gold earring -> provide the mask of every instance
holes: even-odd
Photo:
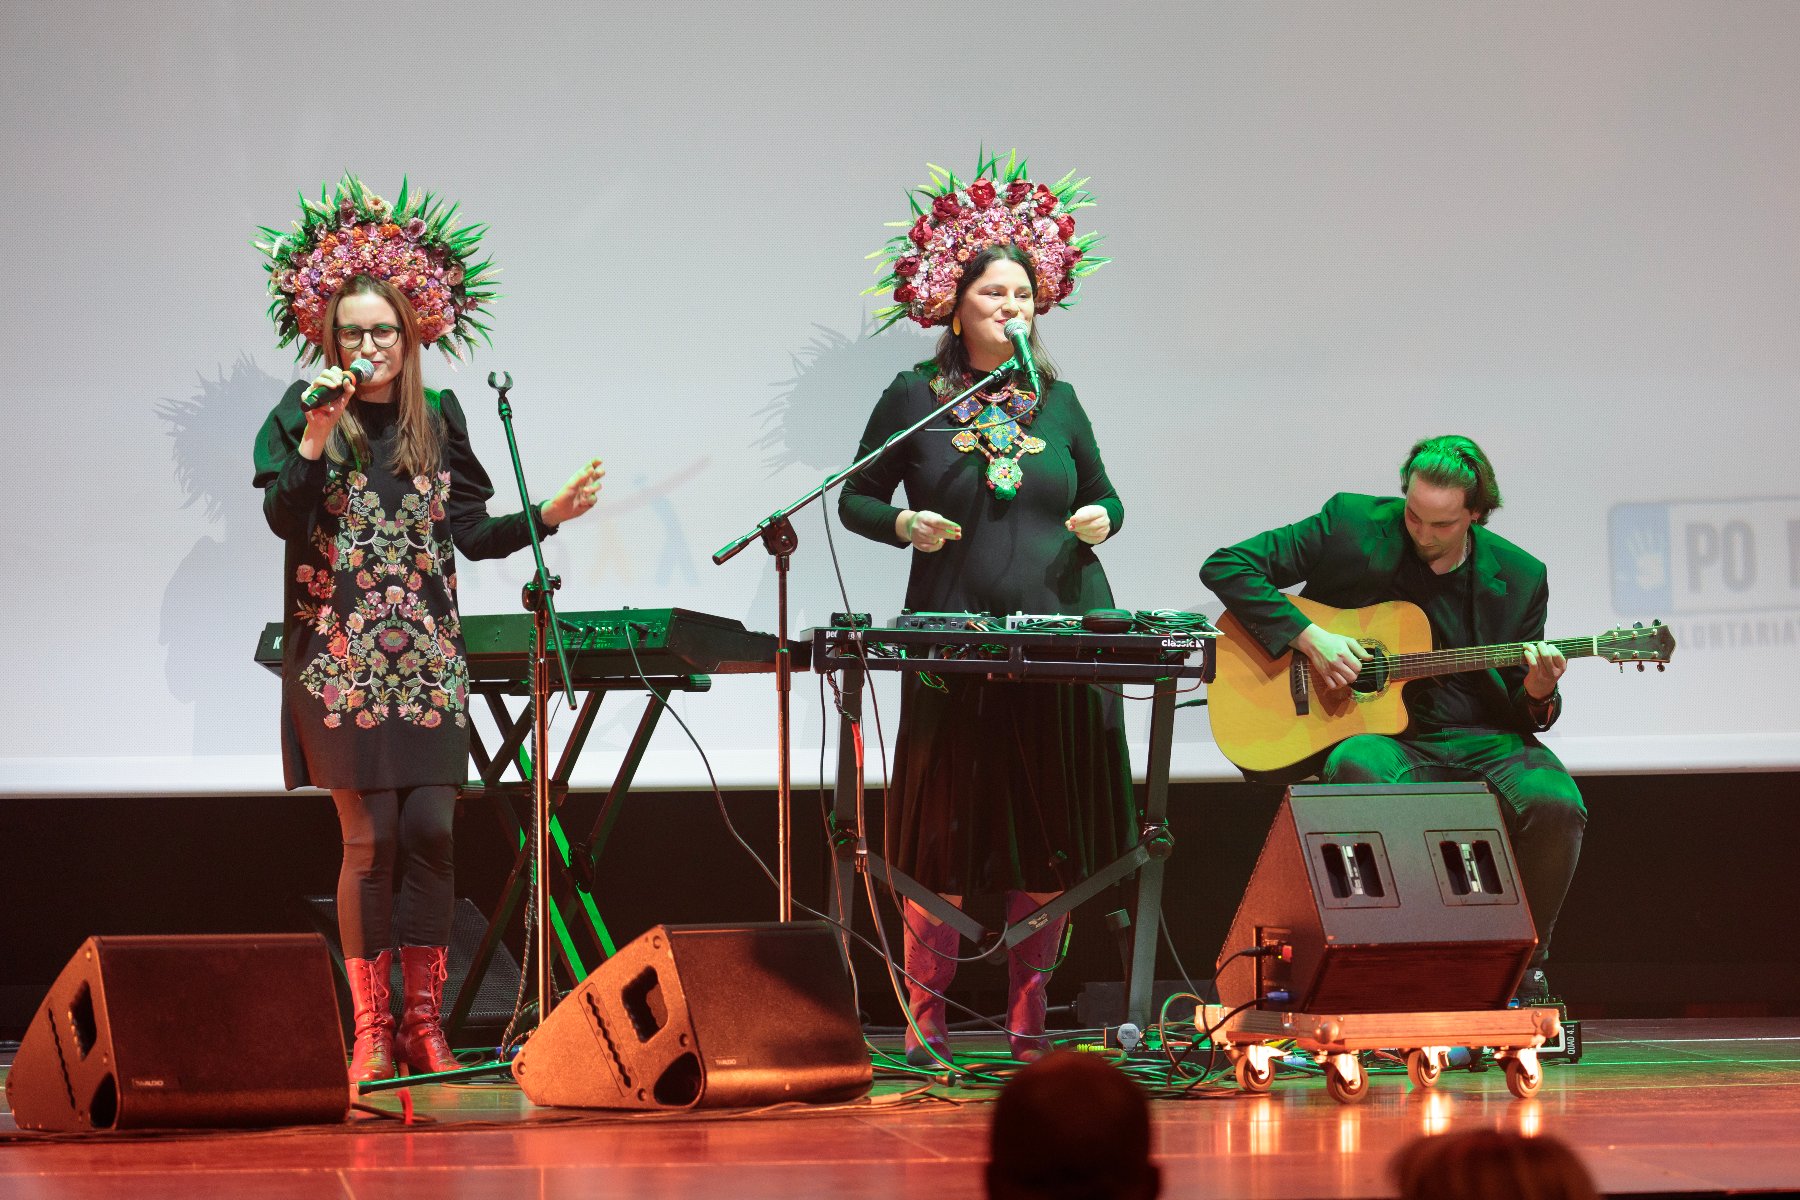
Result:
[[[960,337],[962,332],[960,320],[960,316],[953,316],[952,331],[954,336]]]

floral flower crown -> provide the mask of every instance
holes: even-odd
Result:
[[[498,295],[492,285],[495,273],[491,259],[469,265],[486,225],[452,226],[458,205],[447,205],[429,193],[410,197],[404,180],[397,202],[391,205],[348,172],[328,197],[323,184],[317,203],[301,195],[302,219],[288,232],[259,226],[262,237],[252,243],[267,256],[271,316],[283,347],[299,338],[295,359],[302,362],[321,360],[325,313],[332,298],[356,275],[367,275],[389,281],[407,297],[418,319],[420,342],[425,346],[437,345],[451,360],[473,351],[476,336],[488,342],[487,303]]]
[[[965,264],[988,246],[1016,244],[1032,259],[1039,290],[1038,313],[1073,305],[1078,280],[1111,260],[1088,253],[1102,236],[1094,232],[1076,235],[1074,212],[1095,202],[1072,171],[1052,186],[1030,181],[1026,163],[1013,151],[1003,165],[999,157],[979,156],[976,174],[965,183],[943,168],[927,163],[932,181],[908,194],[915,221],[889,223],[890,227],[906,229],[868,257],[882,260],[876,269],[883,277],[863,295],[892,292],[893,303],[873,313],[882,331],[906,316],[925,328],[949,323]]]

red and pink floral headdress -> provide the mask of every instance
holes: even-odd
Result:
[[[494,298],[492,259],[469,265],[486,225],[453,226],[458,205],[447,205],[429,193],[412,197],[404,180],[397,202],[391,205],[348,172],[328,197],[323,184],[317,203],[301,195],[302,219],[288,232],[264,227],[254,245],[266,255],[271,301],[269,311],[283,347],[299,339],[295,358],[302,363],[321,359],[324,317],[331,299],[356,275],[371,275],[395,285],[416,311],[423,346],[437,345],[450,360],[473,351],[476,337],[488,342],[487,303]]]
[[[883,330],[905,317],[926,328],[949,323],[965,264],[990,245],[1017,244],[1032,259],[1039,289],[1038,313],[1074,304],[1079,279],[1111,260],[1089,254],[1102,235],[1075,232],[1074,212],[1095,202],[1072,172],[1053,185],[1035,183],[1028,178],[1026,163],[1013,151],[1006,161],[979,156],[977,173],[966,183],[939,166],[928,164],[932,181],[908,194],[915,220],[888,224],[906,230],[868,257],[881,259],[882,279],[863,294],[892,293],[893,303],[873,313]]]

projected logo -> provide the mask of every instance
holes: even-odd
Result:
[[[1800,608],[1800,498],[1737,501],[1682,501],[1614,506],[1609,517],[1613,604],[1621,615],[1670,617],[1693,614],[1718,614]]]

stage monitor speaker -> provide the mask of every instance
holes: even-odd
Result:
[[[872,1085],[872,1064],[860,1030],[848,968],[833,928],[822,921],[765,924],[657,926],[617,951],[561,1002],[529,1039],[513,1065],[515,1077],[532,1103],[560,1107],[638,1109],[751,1106],[790,1101],[825,1102],[861,1097]]]
[[[1311,1013],[1495,1010],[1507,1006],[1537,943],[1497,800],[1480,784],[1293,786],[1278,811],[1217,961],[1216,980],[1222,1005]]]
[[[348,1115],[350,1095],[330,957],[325,941],[315,935],[218,935],[89,937],[60,972],[31,1021],[6,1080],[6,1096],[20,1129],[68,1132],[120,1129],[262,1126],[340,1122]]]

